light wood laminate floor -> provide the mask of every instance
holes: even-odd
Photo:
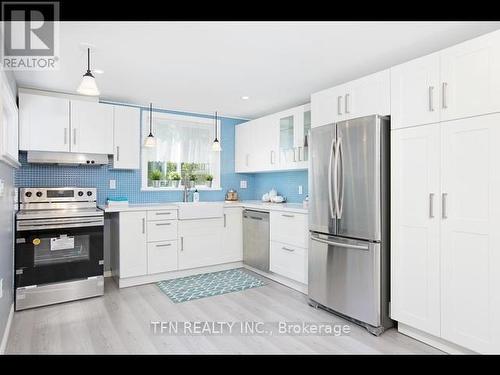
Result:
[[[154,284],[118,289],[113,280],[108,278],[105,283],[105,296],[22,311],[15,313],[7,345],[6,354],[26,353],[75,354],[149,354],[153,353],[202,354],[316,354],[441,354],[438,350],[399,333],[394,329],[389,330],[379,337],[375,337],[362,328],[325,311],[309,306],[305,295],[265,278],[267,285],[243,291],[175,304]],[[351,333],[341,336],[251,335],[172,335],[153,333],[151,321],[211,321],[304,322],[333,322],[350,325]]]

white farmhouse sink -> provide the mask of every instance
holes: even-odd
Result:
[[[212,218],[223,217],[223,202],[177,202],[178,210],[178,219],[182,220],[195,219]]]

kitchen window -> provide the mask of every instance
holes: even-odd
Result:
[[[151,148],[142,147],[141,167],[142,171],[142,190],[173,190],[184,189],[184,185],[201,190],[213,190],[220,189],[220,152],[213,152],[211,147],[215,134],[214,123],[213,119],[153,112],[152,129],[156,142],[156,146]],[[142,145],[149,132],[149,111],[143,111],[142,124]],[[218,126],[220,130],[220,120]]]

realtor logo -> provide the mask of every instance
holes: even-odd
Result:
[[[59,66],[59,2],[2,2],[2,60],[3,68],[7,70],[57,70]]]

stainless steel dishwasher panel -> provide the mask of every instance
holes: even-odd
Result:
[[[247,265],[263,271],[269,271],[270,234],[269,233],[269,213],[260,211],[248,210],[243,210],[243,262]]]

